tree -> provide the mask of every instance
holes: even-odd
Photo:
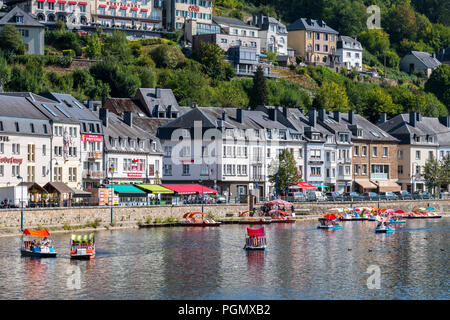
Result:
[[[417,35],[417,31],[416,18],[414,10],[408,4],[395,6],[391,9],[388,14],[382,21],[384,22],[384,26],[387,30],[391,37],[391,39],[394,43],[398,43],[403,39],[415,40]]]
[[[112,35],[105,37],[104,41],[103,52],[104,56],[111,56],[116,58],[122,64],[130,64],[133,59],[133,55],[132,50],[130,46],[126,37],[125,33],[120,31],[114,31]]]
[[[425,85],[425,90],[433,93],[445,104],[450,113],[450,65],[442,64],[434,70]]]
[[[250,106],[254,108],[261,105],[267,105],[269,101],[268,96],[267,80],[264,75],[264,72],[261,66],[258,66],[253,79],[253,86],[250,95]]]
[[[437,160],[436,160],[433,156],[428,159],[423,168],[424,172],[423,176],[427,186],[432,189],[432,193],[436,193],[435,192],[436,187],[440,187],[442,181],[441,172],[442,174],[442,169]]]
[[[314,103],[315,107],[325,109],[331,111],[340,111],[345,112],[350,110],[349,103],[345,88],[342,87],[335,83],[330,81],[325,81],[322,85],[317,91]]]
[[[193,59],[201,64],[203,72],[213,79],[217,81],[229,81],[234,75],[234,71],[230,64],[225,61],[226,57],[224,50],[220,48],[217,44],[208,42],[200,42],[198,49],[194,51],[192,55],[192,59]]]
[[[25,46],[23,43],[21,35],[18,30],[14,25],[5,24],[0,32],[0,49],[6,52],[12,52],[16,54],[20,55],[25,53]]]
[[[157,68],[168,68],[173,69],[177,67],[179,63],[181,63],[184,59],[184,55],[177,46],[173,46],[166,44],[162,44],[157,47],[150,52],[150,55],[156,64]]]
[[[269,176],[269,181],[275,185],[278,194],[280,190],[281,191],[285,191],[292,185],[296,182],[300,181],[300,178],[299,174],[294,157],[291,152],[287,149],[283,149],[279,154],[278,159],[278,166],[276,170],[273,174]]]
[[[441,161],[440,166],[441,169],[440,184],[448,187],[450,184],[450,155],[446,155]]]
[[[397,114],[401,110],[399,106],[393,103],[392,98],[389,94],[384,91],[379,87],[374,87],[367,92],[365,102],[363,113],[370,121],[374,123],[378,120],[381,113],[386,113],[390,116]]]
[[[215,94],[215,100],[214,105],[222,107],[241,108],[245,108],[248,106],[249,100],[247,95],[242,86],[240,82],[232,80],[233,81],[223,81],[218,84],[214,90]]]
[[[101,57],[101,46],[99,37],[96,32],[88,38],[88,41],[86,49],[86,56],[90,58],[97,58]]]
[[[368,50],[371,53],[377,55],[382,54],[388,50],[390,46],[389,34],[388,34],[380,29],[370,29],[363,32],[359,35],[359,39],[364,48]]]

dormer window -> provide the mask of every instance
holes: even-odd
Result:
[[[310,139],[315,140],[320,140],[320,133],[313,133],[312,136],[312,138]]]
[[[363,130],[361,129],[357,129],[356,134],[357,132],[357,137],[362,137],[363,135]]]
[[[346,133],[340,133],[339,136],[339,141],[342,142],[348,143],[349,141],[349,135]]]
[[[18,23],[23,23],[23,16],[16,16],[15,18],[15,22]]]

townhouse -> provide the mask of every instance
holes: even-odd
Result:
[[[102,122],[105,137],[104,148],[104,157],[105,183],[111,184],[136,183],[158,184],[161,180],[162,164],[162,149],[158,139],[145,131],[137,127],[133,122],[133,113],[129,112],[124,112],[123,118],[102,108],[98,110],[98,115]]]
[[[361,43],[356,39],[346,36],[341,35],[338,39],[337,44],[337,59],[339,63],[344,65],[348,71],[354,68],[359,71],[363,70],[362,69],[362,61],[363,49]]]
[[[338,32],[330,27],[322,20],[316,20],[308,18],[301,18],[288,26],[288,45],[295,50],[295,55],[303,58],[305,63],[311,63],[327,65],[334,65],[336,58],[336,51],[338,36]]]
[[[213,0],[164,0],[165,22],[165,28],[168,30],[181,30],[184,28],[187,21],[195,21],[195,29],[201,32],[202,29],[209,30],[211,25],[213,10]],[[192,34],[190,35],[196,34],[195,30]]]
[[[51,154],[51,144],[52,128],[49,119],[32,105],[28,98],[14,96],[0,95],[0,186],[14,186],[23,180],[17,177],[22,177],[24,182],[29,182],[43,184],[48,181],[49,171],[49,165]]]
[[[398,169],[397,167],[399,182],[403,189],[413,192],[426,190],[426,182],[423,175],[423,169],[428,159],[433,158],[441,160],[444,157],[450,155],[450,120],[449,116],[436,118],[424,117],[419,113],[415,112],[411,112],[408,114],[400,114],[387,121],[387,115],[382,113],[378,126],[399,140],[397,157]]]
[[[261,40],[261,52],[274,52],[281,56],[288,56],[288,34],[286,26],[278,20],[272,17],[265,16],[261,14],[253,15],[252,25],[253,25],[259,28],[259,36]]]

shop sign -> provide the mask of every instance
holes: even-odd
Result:
[[[83,141],[92,142],[102,142],[103,140],[103,136],[97,135],[82,134],[81,136],[81,140]]]
[[[2,157],[1,159],[0,157],[0,163],[9,163],[18,164],[22,164],[23,160],[24,159],[18,158],[11,157],[11,158],[6,157]]]

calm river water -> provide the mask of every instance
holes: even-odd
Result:
[[[246,252],[243,247],[245,241],[246,225],[224,225],[217,228],[170,228],[117,231],[101,231],[96,233],[97,257],[91,261],[71,261],[69,257],[69,234],[57,234],[53,237],[59,256],[54,259],[33,259],[20,256],[20,237],[10,237],[0,238],[0,299],[290,299],[449,299],[449,244],[450,218],[410,221],[397,227],[397,233],[387,235],[374,233],[374,222],[344,222],[342,230],[328,231],[316,229],[317,221],[301,222],[291,225],[266,225],[268,247],[265,252]],[[367,279],[372,275],[366,272],[370,265],[379,266],[381,271],[380,289],[367,289]],[[76,277],[77,269],[80,276],[80,289],[70,281]]]

